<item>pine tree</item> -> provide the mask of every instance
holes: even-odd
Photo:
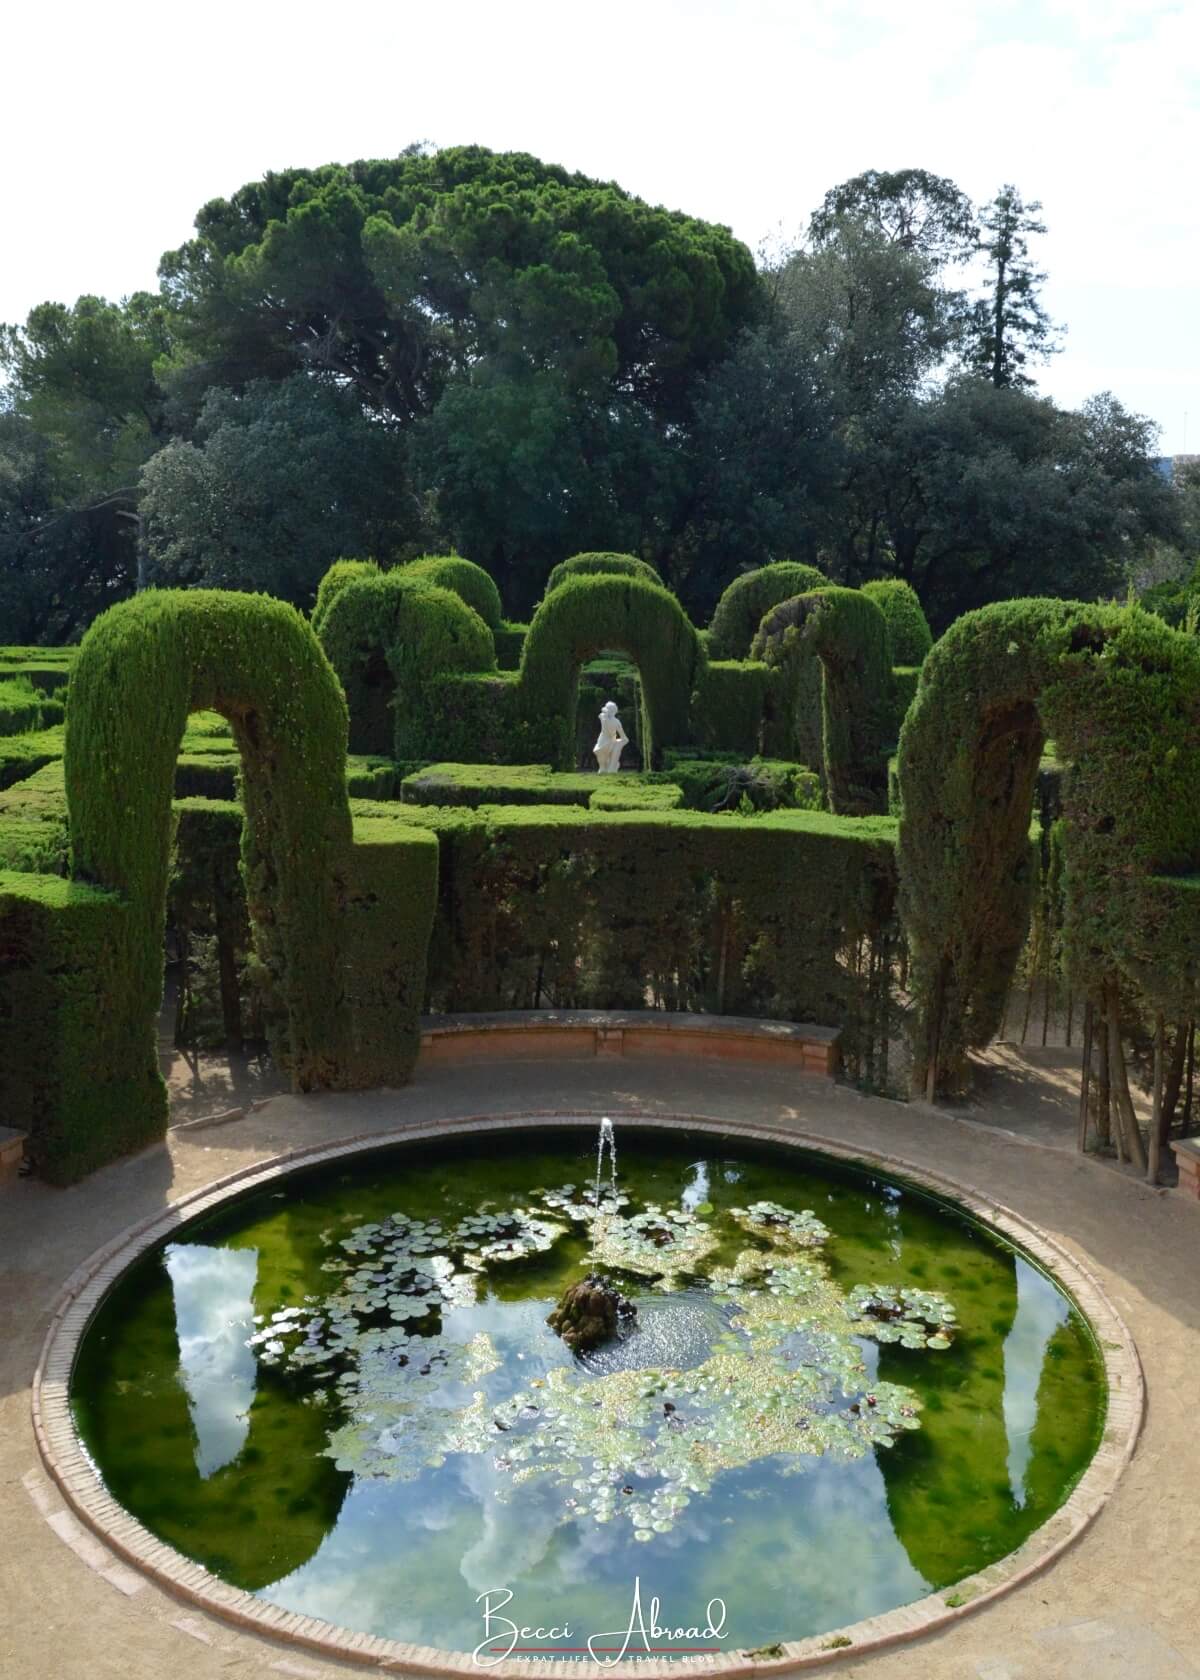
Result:
[[[1023,370],[1030,360],[1043,360],[1060,348],[1056,341],[1059,331],[1040,304],[1038,293],[1047,276],[1031,263],[1027,237],[1047,231],[1038,218],[1041,202],[1024,203],[1016,187],[1007,183],[980,212],[982,235],[978,249],[987,257],[990,273],[986,292],[972,306],[965,350],[967,364],[997,387],[1030,387],[1035,381]]]

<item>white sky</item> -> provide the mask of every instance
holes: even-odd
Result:
[[[1041,375],[1042,388],[1068,406],[1103,388],[1160,424],[1162,453],[1200,449],[1200,0],[610,0],[605,8],[552,0],[457,0],[451,5],[206,0],[206,5],[68,0],[66,7],[22,5],[7,16],[0,48],[0,135],[5,213],[0,258],[0,320],[21,320],[34,303],[92,292],[112,297],[154,285],[158,255],[187,238],[197,208],[274,168],[394,154],[412,140],[518,149],[619,184],[644,198],[730,225],[753,249],[776,230],[798,232],[828,187],[865,169],[916,166],[949,176],[978,201],[1008,180],[1042,203],[1049,230],[1036,254],[1050,274],[1044,303],[1069,328],[1065,349]]]

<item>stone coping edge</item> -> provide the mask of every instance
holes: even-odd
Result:
[[[302,1646],[335,1660],[355,1660],[384,1672],[512,1680],[578,1680],[581,1664],[569,1661],[507,1660],[485,1670],[474,1664],[469,1653],[445,1651],[376,1637],[290,1612],[228,1584],[154,1537],[109,1494],[74,1430],[69,1403],[70,1377],[82,1337],[108,1291],[131,1262],[187,1221],[236,1194],[283,1177],[295,1169],[416,1140],[534,1128],[597,1125],[601,1112],[515,1111],[404,1126],[288,1152],[221,1178],[124,1231],[90,1257],[69,1277],[56,1304],[32,1384],[33,1427],[43,1463],[70,1508],[117,1554],[169,1593],[249,1632]],[[1090,1271],[1047,1234],[977,1190],[893,1157],[845,1146],[782,1125],[626,1109],[609,1109],[612,1120],[663,1131],[690,1130],[787,1146],[887,1174],[955,1206],[992,1228],[1050,1274],[1072,1299],[1090,1325],[1105,1366],[1108,1389],[1104,1432],[1095,1454],[1066,1502],[1015,1551],[945,1590],[868,1619],[781,1646],[779,1656],[747,1651],[677,1659],[632,1658],[620,1668],[646,1680],[684,1672],[736,1677],[804,1670],[863,1655],[946,1627],[1041,1573],[1081,1536],[1104,1508],[1136,1446],[1145,1407],[1144,1377],[1132,1335]]]
[[[713,1033],[777,1041],[834,1044],[840,1039],[841,1029],[812,1023],[711,1014],[659,1011],[525,1010],[424,1016],[420,1022],[421,1039],[470,1032],[513,1032],[557,1026],[690,1033]]]

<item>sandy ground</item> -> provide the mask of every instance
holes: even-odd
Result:
[[[0,1670],[3,1680],[198,1680],[278,1674],[320,1678],[364,1671],[241,1632],[177,1602],[116,1561],[70,1517],[38,1463],[30,1425],[28,1386],[55,1296],[70,1270],[116,1231],[216,1177],[283,1150],[371,1130],[493,1110],[639,1108],[747,1119],[772,1118],[844,1144],[888,1152],[975,1186],[1043,1226],[1096,1272],[1136,1337],[1148,1380],[1149,1412],[1138,1452],[1110,1504],[1084,1538],[1041,1577],[944,1633],[868,1658],[844,1657],[827,1673],[894,1680],[1200,1680],[1195,1653],[1200,1632],[1200,1437],[1194,1410],[1200,1355],[1200,1206],[1073,1155],[1063,1124],[1071,1103],[1065,1081],[1025,1052],[996,1068],[990,1092],[964,1116],[878,1100],[791,1073],[713,1066],[577,1061],[428,1068],[405,1091],[302,1098],[281,1095],[225,1124],[177,1128],[166,1142],[62,1192],[28,1179],[0,1189]],[[223,1095],[210,1092],[209,1113],[262,1093],[231,1078]],[[204,1105],[205,1069],[183,1075],[195,1088],[179,1114],[195,1121]]]

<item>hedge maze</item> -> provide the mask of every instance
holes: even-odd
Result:
[[[736,580],[703,633],[643,560],[586,553],[557,566],[528,626],[508,624],[489,575],[460,556],[428,556],[389,570],[355,558],[336,562],[322,582],[311,620],[265,595],[153,590],[104,614],[77,650],[0,649],[0,1108],[30,1132],[37,1170],[63,1183],[162,1133],[168,1108],[155,1050],[167,926],[184,957],[179,1033],[205,1017],[221,1043],[263,1032],[298,1090],[402,1082],[416,1059],[421,1011],[561,1007],[650,1007],[810,1020],[840,1027],[847,1073],[872,1088],[897,1089],[895,1046],[908,1019],[916,1089],[937,1097],[962,1090],[969,1054],[996,1034],[1043,868],[1029,829],[1039,762],[1049,737],[1065,767],[1052,846],[1064,951],[1105,1032],[1131,994],[1168,1019],[1191,1018],[1200,968],[1200,652],[1194,639],[1137,610],[1022,600],[966,615],[933,647],[919,602],[905,583],[836,588],[812,568],[783,562]],[[578,764],[598,695],[618,696],[644,770],[600,779]],[[900,736],[889,812],[889,755]]]

